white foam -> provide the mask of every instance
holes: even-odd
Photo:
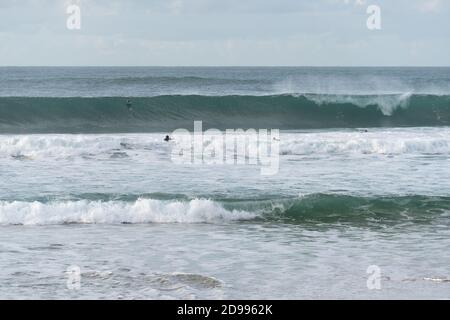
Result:
[[[44,135],[28,135],[0,136],[0,157],[25,157],[29,159],[56,158],[58,159],[89,155],[109,155],[116,151],[126,151],[130,148],[144,150],[150,150],[158,147],[162,148],[165,147],[161,134],[143,135],[84,135],[52,134]]]
[[[206,199],[196,199],[189,201],[165,201],[150,199],[139,199],[134,202],[108,201],[108,202],[86,200],[42,203],[43,202],[0,201],[0,225],[9,225],[13,224],[24,225],[52,225],[73,223],[88,224],[111,224],[128,223],[133,224],[156,223],[212,223],[242,220],[250,220],[256,217],[256,213],[234,210],[227,210],[217,203]]]
[[[28,135],[0,136],[0,159],[13,160],[54,160],[79,158],[87,156],[96,159],[111,159],[116,154],[125,155],[133,159],[139,159],[145,162],[151,162],[157,157],[164,156],[169,160],[174,147],[187,149],[191,147],[191,142],[177,137],[173,143],[164,143],[162,134],[136,134],[132,135],[120,134],[113,135]],[[450,128],[441,127],[438,128],[371,129],[367,132],[351,131],[337,131],[297,133],[281,133],[280,151],[281,155],[347,154],[450,154]],[[221,138],[211,141],[204,140],[204,147],[210,150],[218,150],[223,147]],[[246,149],[245,155],[251,157],[257,154],[258,145],[250,142],[245,145]],[[234,145],[226,144],[226,154],[234,154]],[[245,141],[245,136],[236,136]]]
[[[282,155],[306,155],[329,154],[438,154],[442,154],[446,155],[450,154],[450,130],[447,128],[441,128],[438,130],[420,130],[416,129],[414,133],[409,130],[362,132],[335,132],[321,133],[287,134],[282,136],[280,151]]]
[[[305,97],[319,104],[336,103],[346,103],[354,105],[363,108],[370,106],[377,106],[382,113],[387,116],[391,116],[397,108],[407,108],[409,103],[410,98],[412,94],[410,93],[404,93],[402,94],[396,94],[374,95],[305,95]]]

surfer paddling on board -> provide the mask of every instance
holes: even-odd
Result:
[[[166,135],[166,137],[164,139],[165,142],[168,142],[172,140],[172,138],[168,135]]]

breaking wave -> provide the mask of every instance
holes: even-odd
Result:
[[[357,130],[314,132],[282,133],[280,141],[280,155],[359,155],[381,154],[388,155],[450,155],[450,128],[416,128],[414,129],[376,129],[368,132]],[[173,147],[188,149],[190,142],[175,138],[174,142],[169,144],[164,142],[161,134],[81,134],[77,135],[65,134],[36,134],[32,135],[0,135],[0,158],[8,158],[17,160],[68,159],[80,157],[99,158],[138,157],[151,160],[153,155],[170,155]],[[204,147],[208,147],[213,143],[216,148],[224,148],[220,139],[211,140],[204,140]],[[233,145],[226,147],[232,151]],[[251,147],[257,148],[257,146],[249,145]]]
[[[240,96],[219,96],[173,95],[149,97],[136,97],[132,99],[132,109],[126,108],[127,97],[64,98],[26,97],[0,97],[0,133],[100,133],[123,132],[166,132],[181,128],[192,129],[194,120],[202,120],[205,128],[273,128],[289,130],[298,129],[329,128],[386,127],[419,126],[450,126],[450,96],[400,94],[402,95],[336,95],[306,94],[304,95]]]
[[[252,219],[256,215],[245,211],[227,210],[218,204],[210,200],[195,199],[190,201],[174,201],[168,202],[152,199],[139,199],[133,202],[117,201],[91,201],[87,200],[71,201],[58,201],[46,203],[37,201],[31,202],[14,201],[10,202],[0,201],[0,225],[16,224],[23,225],[73,224],[107,224],[128,223],[132,224],[155,223],[208,223]]]
[[[241,221],[264,220],[274,222],[294,224],[311,223],[337,223],[360,224],[374,223],[378,225],[405,223],[431,223],[441,216],[440,223],[448,224],[450,213],[450,198],[446,197],[412,195],[408,196],[394,196],[364,197],[336,194],[312,194],[297,198],[249,200],[241,199],[185,199],[181,197],[170,199],[170,195],[161,195],[151,198],[144,196],[127,195],[111,197],[107,195],[86,195],[85,199],[18,201],[0,201],[0,225],[47,225],[70,224],[135,224],[158,223],[180,223],[184,224],[201,223],[227,223]]]

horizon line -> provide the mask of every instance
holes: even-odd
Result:
[[[115,67],[120,68],[137,68],[141,67],[156,68],[450,68],[450,65],[379,65],[375,66],[365,65],[317,65],[0,65],[0,68],[18,68],[23,67],[27,68],[38,67],[51,67],[55,68],[58,67],[68,68],[87,67],[100,67],[111,68]]]

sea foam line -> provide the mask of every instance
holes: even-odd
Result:
[[[450,154],[450,128],[440,128],[438,129],[380,130],[368,130],[371,132],[338,132],[292,133],[281,133],[280,138],[280,155],[349,154]],[[187,143],[182,140],[167,143],[163,141],[163,134],[138,134],[134,135],[113,134],[109,135],[20,135],[0,136],[0,159],[23,160],[38,160],[82,158],[88,155],[108,159],[118,153],[125,154],[131,157],[140,157],[147,160],[153,154],[161,153],[170,155],[172,149],[189,147]],[[205,148],[207,143],[216,144],[221,143],[217,139],[213,141],[205,141]],[[254,154],[255,150],[249,144],[248,155]]]

